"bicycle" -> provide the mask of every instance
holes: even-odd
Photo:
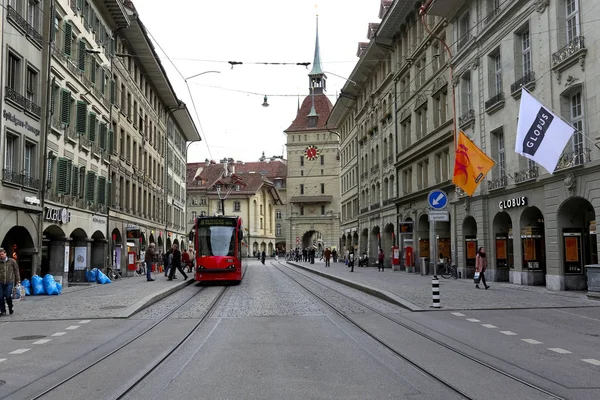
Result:
[[[139,276],[146,276],[146,264],[145,262],[141,262],[139,265],[139,268],[135,270],[134,274],[136,277]]]
[[[445,262],[441,272],[441,276],[446,279],[452,278],[457,279],[458,279],[457,267],[449,262]]]
[[[118,269],[114,269],[113,266],[109,266],[108,265],[106,274],[111,281],[114,280],[122,279],[122,277],[119,270]]]

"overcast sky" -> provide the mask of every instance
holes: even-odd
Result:
[[[327,93],[333,103],[346,81],[338,76],[348,77],[356,64],[358,41],[365,41],[369,22],[379,22],[378,14],[381,0],[322,0],[317,2],[305,0],[240,0],[214,1],[170,0],[166,2],[138,0],[134,3],[142,21],[158,44],[157,50],[179,97],[186,103],[201,132],[202,142],[191,144],[188,162],[203,161],[207,158],[217,160],[228,157],[244,161],[257,161],[264,151],[266,156],[281,155],[286,156],[284,131],[296,117],[299,96],[301,101],[308,93],[308,68],[294,65],[265,65],[256,63],[287,63],[312,62],[314,58],[316,15],[319,14],[319,38],[323,71],[328,72]],[[220,71],[220,73],[207,73],[187,80],[198,112],[199,124],[184,79],[206,71]],[[269,108],[262,107],[264,94],[268,96]],[[163,55],[161,47],[178,69],[176,70]],[[244,62],[232,69],[228,61]]]

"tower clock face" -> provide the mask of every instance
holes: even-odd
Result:
[[[308,146],[305,150],[305,157],[309,160],[315,160],[318,156],[318,152],[319,154],[317,147],[310,145],[312,146]]]

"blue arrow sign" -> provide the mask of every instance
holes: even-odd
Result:
[[[428,202],[430,207],[437,210],[445,209],[448,202],[448,198],[446,193],[441,190],[437,189],[431,191],[428,196]]]

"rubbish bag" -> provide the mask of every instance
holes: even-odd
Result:
[[[56,282],[56,286],[58,290],[58,294],[62,293],[62,285],[58,282]]]
[[[33,275],[31,280],[31,284],[33,292],[33,295],[46,295],[43,283],[42,278],[37,275]]]
[[[50,275],[51,274],[46,274],[43,279],[43,284],[45,291],[47,295],[57,295],[60,293],[57,286],[56,285],[56,281],[54,280],[54,276]]]
[[[28,296],[32,295],[31,294],[31,284],[29,280],[27,279],[26,279],[22,281],[22,285],[25,291],[25,295]]]
[[[100,284],[104,284],[111,283],[111,281],[103,272],[98,270],[97,273],[97,282]]]
[[[94,268],[94,269],[86,271],[86,278],[88,282],[97,282],[98,278],[98,274],[99,270],[96,268]]]
[[[11,295],[13,302],[16,302],[22,300],[25,296],[23,287],[19,284],[13,288]]]

